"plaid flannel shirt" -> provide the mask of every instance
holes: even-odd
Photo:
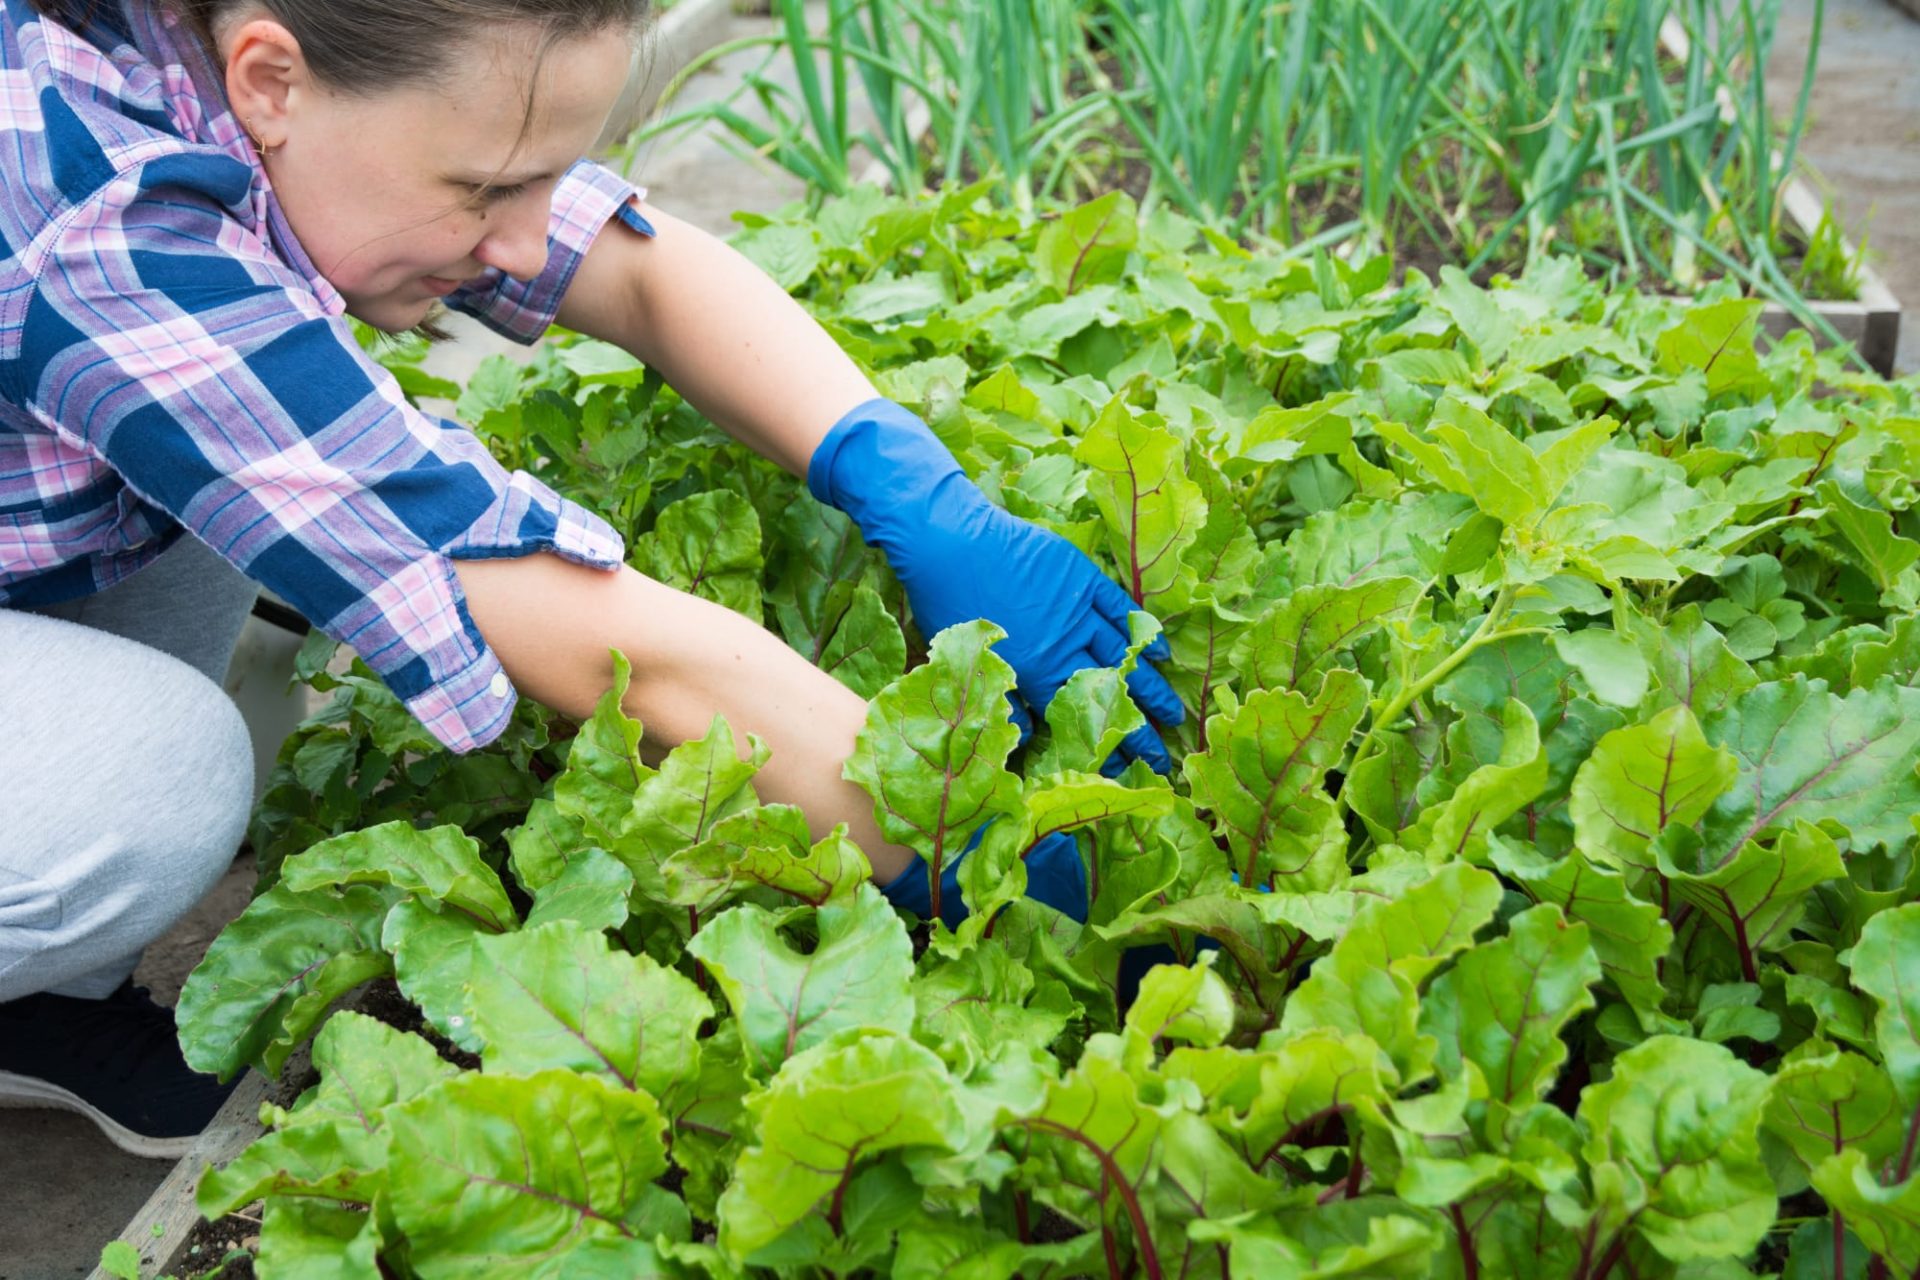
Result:
[[[489,743],[508,723],[516,693],[468,614],[451,561],[550,552],[611,570],[625,551],[611,527],[523,471],[508,473],[462,425],[420,413],[355,342],[340,298],[296,241],[205,51],[150,0],[124,0],[77,32],[15,0],[0,0],[0,532],[0,606],[52,603],[93,593],[139,570],[188,531],[355,650],[439,741],[460,752]],[[551,206],[549,260],[539,277],[523,283],[493,272],[444,300],[504,335],[529,344],[548,328],[580,260],[609,218],[650,236],[630,183],[585,160],[564,175]]]

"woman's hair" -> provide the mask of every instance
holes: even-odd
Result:
[[[649,0],[135,0],[168,7],[182,15],[209,49],[215,48],[215,33],[221,21],[237,11],[258,7],[286,27],[296,39],[315,78],[335,92],[352,95],[432,83],[450,71],[451,54],[479,32],[503,24],[523,25],[540,33],[539,57],[559,42],[622,26],[637,31],[650,9]],[[49,17],[82,25],[116,0],[27,0],[35,8]]]

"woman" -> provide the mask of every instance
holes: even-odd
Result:
[[[421,415],[353,342],[346,315],[391,332],[420,326],[440,302],[526,343],[557,322],[631,350],[717,423],[848,513],[898,572],[921,631],[986,616],[1010,632],[998,650],[1018,674],[1017,720],[1041,710],[1073,670],[1122,659],[1130,599],[1066,541],[991,506],[919,419],[888,401],[779,288],[728,247],[656,209],[613,173],[582,159],[623,87],[641,0],[0,0],[0,491],[0,767],[10,804],[0,823],[0,1100],[81,1110],[125,1148],[157,1156],[183,1151],[225,1094],[180,1061],[171,1016],[129,983],[141,949],[202,897],[239,845],[251,792],[247,738],[218,681],[257,583],[264,583],[369,662],[441,743],[467,752],[500,733],[520,692],[581,718],[611,683],[611,647],[634,661],[627,706],[662,748],[700,734],[717,711],[773,748],[755,784],[764,798],[801,805],[819,831],[846,821],[896,903],[926,912],[925,865],[880,836],[868,797],[840,775],[866,711],[862,700],[744,618],[640,576],[609,526],[524,473],[507,474],[463,427]],[[1071,909],[1085,902],[1078,852],[1062,839],[1028,855],[1034,895]],[[1132,690],[1155,719],[1178,722],[1180,701],[1144,663]],[[1166,752],[1149,728],[1123,750],[1164,770]]]

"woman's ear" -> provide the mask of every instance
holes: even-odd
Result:
[[[312,86],[299,42],[285,26],[271,18],[256,17],[237,24],[220,36],[226,67],[226,85],[230,107],[264,152],[283,147],[293,126],[293,119],[302,97]]]

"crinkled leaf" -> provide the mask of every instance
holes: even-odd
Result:
[[[1438,856],[1479,860],[1493,831],[1542,792],[1548,780],[1548,761],[1532,711],[1518,699],[1509,699],[1501,711],[1502,741],[1498,759],[1475,768],[1456,786],[1449,797],[1424,811],[1403,837],[1407,847],[1428,850]]]
[[[1508,842],[1495,837],[1489,843],[1492,864],[1538,902],[1556,905],[1567,917],[1587,925],[1589,939],[1604,972],[1630,1004],[1643,1011],[1657,1010],[1666,996],[1658,967],[1671,946],[1673,931],[1655,904],[1636,899],[1623,874],[1592,863],[1576,850],[1556,862],[1541,857],[1518,842]]]
[[[1645,723],[1614,730],[1602,737],[1574,779],[1570,807],[1579,848],[1593,860],[1616,867],[1644,867],[1652,864],[1651,842],[1670,824],[1692,825],[1733,782],[1738,764],[1730,751],[1709,745],[1688,705],[1677,702]]]
[[[1886,1071],[1865,1057],[1809,1041],[1785,1060],[1775,1075],[1764,1115],[1765,1128],[1790,1147],[1808,1170],[1816,1168],[1829,1157],[1847,1149],[1859,1149],[1875,1162],[1890,1158],[1902,1145],[1906,1116]]]
[[[1757,1132],[1769,1079],[1721,1046],[1663,1034],[1648,1039],[1617,1057],[1611,1079],[1584,1089],[1577,1114],[1588,1137],[1584,1148],[1602,1221],[1623,1230],[1625,1217],[1656,1251],[1672,1261],[1741,1256],[1758,1244],[1775,1217],[1774,1185],[1761,1160]]]
[[[1599,980],[1602,970],[1589,944],[1586,925],[1566,921],[1558,907],[1543,903],[1512,918],[1507,936],[1475,947],[1462,954],[1452,969],[1438,977],[1421,1004],[1421,1031],[1434,1035],[1440,1046],[1438,1064],[1443,1074],[1456,1073],[1464,1060],[1477,1064],[1486,1082],[1490,1099],[1516,1111],[1542,1099],[1568,1052],[1559,1035],[1566,1023],[1595,1003],[1588,987]]]
[[[652,531],[633,541],[629,560],[637,569],[661,582],[739,612],[757,622],[762,618],[761,580],[763,567],[759,515],[744,497],[729,490],[714,490],[679,500],[661,511]]]
[[[413,1267],[425,1280],[502,1278],[615,1280],[670,1275],[652,1246],[657,1226],[648,1201],[665,1194],[651,1184],[666,1168],[664,1119],[650,1094],[625,1091],[599,1077],[559,1068],[523,1078],[464,1073],[385,1113],[391,1138],[389,1201],[395,1220],[411,1242]]]
[[[1329,672],[1317,698],[1312,701],[1290,689],[1258,689],[1234,712],[1209,719],[1207,751],[1187,756],[1183,769],[1199,806],[1211,812],[1224,829],[1243,885],[1272,883],[1292,893],[1330,888],[1346,879],[1346,838],[1338,809],[1322,785],[1327,770],[1338,761],[1366,706],[1366,683],[1356,672],[1337,668]]]
[[[634,885],[632,870],[601,848],[588,846],[576,852],[554,878],[537,888],[523,927],[530,929],[558,921],[569,921],[589,929],[618,929],[629,916],[628,901]]]
[[[1114,400],[1078,442],[1073,456],[1090,469],[1086,486],[1101,510],[1108,551],[1118,566],[1120,580],[1142,609],[1169,614],[1185,606],[1187,596],[1182,556],[1197,537],[1207,517],[1207,504],[1198,486],[1186,474],[1184,446],[1172,432],[1134,414],[1124,400]]]
[[[989,622],[977,621],[948,628],[934,638],[928,662],[896,681],[873,700],[844,774],[864,788],[875,801],[875,816],[884,835],[920,854],[935,885],[948,858],[961,852],[974,829],[1011,802],[1019,782],[1004,766],[1019,738],[1004,697],[1015,685],[1011,668],[988,648],[1006,633]]]
[[[669,858],[661,867],[667,900],[709,913],[740,892],[758,886],[815,906],[848,893],[871,878],[871,868],[842,823],[819,841],[813,843],[804,813],[790,805],[765,805],[738,813],[715,824],[709,839]]]
[[[348,884],[390,885],[404,892],[430,898],[473,918],[480,927],[496,932],[514,927],[518,918],[495,871],[479,857],[479,843],[457,827],[444,825],[423,831],[404,821],[396,821],[335,837],[283,862],[281,881],[295,893]]]
[[[1901,1274],[1920,1269],[1920,1177],[1912,1177],[1889,1187],[1881,1182],[1864,1151],[1850,1149],[1833,1156],[1813,1171],[1812,1184],[1824,1200],[1838,1213],[1844,1215],[1847,1226],[1873,1254],[1888,1261]]]
[[[1725,932],[1738,949],[1744,975],[1749,982],[1758,980],[1757,954],[1786,944],[1787,935],[1805,907],[1808,895],[1817,885],[1844,875],[1846,869],[1833,839],[1818,828],[1801,821],[1772,841],[1744,843],[1729,859],[1716,863],[1689,828],[1675,827],[1655,846],[1660,873],[1665,876],[1674,896],[1693,904]]]
[[[1250,688],[1294,689],[1311,698],[1319,691],[1320,678],[1339,655],[1420,598],[1423,586],[1412,578],[1392,577],[1369,580],[1354,586],[1306,586],[1261,616],[1235,643],[1231,660]]]
[[[394,906],[382,928],[381,943],[393,958],[393,975],[403,995],[417,1006],[426,1022],[462,1048],[475,1053],[482,1047],[468,1014],[466,986],[471,945],[480,937],[489,936],[469,916],[450,910],[435,911],[430,903],[421,899],[405,899]]]
[[[271,1108],[273,1131],[261,1137],[225,1167],[207,1170],[197,1187],[196,1203],[203,1215],[214,1219],[267,1194],[316,1196],[366,1204],[384,1184],[388,1148],[381,1117],[386,1106],[407,1100],[457,1073],[426,1041],[356,1013],[344,1012],[329,1020],[313,1041],[312,1062],[322,1078],[291,1110]]]
[[[1850,967],[1853,985],[1879,1003],[1874,1031],[1884,1064],[1899,1091],[1902,1102],[1910,1107],[1920,1101],[1920,904],[1907,904],[1877,913],[1866,923],[1852,952]]]
[[[176,1010],[183,1053],[194,1069],[228,1079],[244,1065],[253,1064],[275,1076],[288,1055],[309,1034],[332,1002],[360,983],[391,971],[380,941],[381,926],[397,895],[392,889],[360,886],[299,893],[281,884],[256,898],[218,937],[184,984]]]
[[[720,986],[739,1022],[749,1061],[761,1075],[770,1075],[783,1061],[847,1028],[874,1028],[911,1033],[915,1009],[909,987],[913,966],[912,947],[902,921],[872,885],[859,886],[851,897],[827,901],[817,912],[819,940],[810,952],[801,953],[780,936],[774,915],[751,904],[736,905],[704,923],[687,947],[688,953],[705,964]]]
[[[520,1076],[556,1067],[603,1075],[623,1087],[660,1094],[697,1067],[697,1029],[714,1012],[711,1003],[690,980],[648,958],[609,951],[604,936],[565,921],[509,935],[478,939],[473,945],[467,1000],[487,1070]]]
[[[1755,686],[1733,706],[1702,722],[1707,739],[1732,751],[1739,763],[1738,780],[1707,814],[1700,829],[1714,858],[1726,858],[1750,839],[1798,820],[1842,822],[1851,831],[1853,848],[1865,849],[1883,842],[1896,849],[1910,836],[1909,816],[1920,809],[1920,779],[1914,767],[1920,756],[1920,689],[1902,688],[1888,682],[1840,696],[1829,691],[1824,681],[1797,678]]]
[[[1474,932],[1491,919],[1502,892],[1496,876],[1456,861],[1394,898],[1373,900],[1357,912],[1348,930],[1288,999],[1279,1030],[1283,1036],[1294,1036],[1322,1027],[1372,1037],[1406,1080],[1418,1079],[1431,1061],[1432,1046],[1418,1037],[1416,987],[1436,966],[1471,945]]]
[[[757,1123],[757,1141],[742,1155],[720,1204],[721,1247],[741,1264],[812,1215],[821,1212],[837,1220],[842,1207],[833,1196],[861,1163],[902,1148],[952,1149],[960,1141],[961,1117],[955,1100],[956,1086],[933,1052],[901,1036],[864,1036],[842,1043],[822,1044],[788,1058],[768,1087],[749,1102]]]
[[[381,1280],[382,1273],[375,1257],[382,1241],[376,1216],[364,1210],[346,1208],[292,1196],[269,1198],[263,1210],[255,1265],[263,1275],[299,1276],[304,1280]]]

